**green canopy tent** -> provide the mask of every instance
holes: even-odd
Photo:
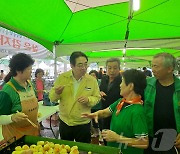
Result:
[[[119,57],[121,60],[121,66],[123,67],[132,68],[136,68],[145,66],[150,67],[151,65],[151,61],[154,55],[161,52],[165,52],[170,53],[176,57],[180,56],[179,55],[179,51],[171,49],[154,49],[150,48],[148,49],[142,49],[144,50],[136,49],[128,49],[126,52],[126,57],[123,61],[123,54],[121,50],[102,51],[98,52],[92,51],[94,52],[86,52],[86,54],[89,58],[91,63],[92,62],[99,62],[97,63],[101,66],[103,66],[108,58],[113,57]]]
[[[59,56],[69,55],[74,51],[80,50],[84,52],[105,51],[112,51],[108,53],[112,57],[114,53],[114,49],[123,49],[125,42],[125,37],[127,29],[129,10],[129,0],[111,0],[109,5],[107,0],[96,0],[94,3],[90,0],[55,0],[51,1],[47,0],[20,0],[16,1],[0,0],[0,7],[1,11],[0,18],[0,26],[4,27],[30,38],[38,42],[51,51],[53,51],[53,46],[56,45],[56,55]],[[176,58],[180,56],[180,22],[179,18],[180,10],[179,8],[180,4],[180,0],[141,0],[140,9],[139,11],[133,13],[133,17],[130,22],[129,27],[129,32],[130,30],[127,46],[127,48],[141,49],[141,51],[129,50],[128,53],[132,53],[132,59],[135,54],[142,53],[139,57],[138,59],[145,59],[149,57],[146,48],[156,48],[156,50],[152,50],[151,56],[159,49],[159,51],[164,51],[169,50],[169,52],[175,54]],[[98,57],[103,57],[104,52],[100,52],[91,58],[102,59]],[[121,50],[119,50],[119,55],[121,58]],[[129,58],[127,53],[127,59]]]

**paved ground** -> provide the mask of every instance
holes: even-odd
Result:
[[[45,127],[41,127],[41,131],[40,132],[42,137],[53,138],[54,138],[54,136],[51,130],[50,128],[49,130],[50,125],[49,120],[46,120],[42,121],[42,125]],[[52,128],[56,136],[58,136],[58,138],[60,138],[59,133],[59,124],[58,120],[54,121],[52,119]]]

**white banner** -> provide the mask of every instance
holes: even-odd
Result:
[[[30,54],[32,57],[37,58],[43,58],[52,57],[52,52],[51,52],[44,47],[38,43],[26,37],[11,31],[4,28],[0,27],[0,56],[1,58],[3,54],[4,56],[8,55],[12,55],[15,54],[19,52],[24,52],[22,53]]]

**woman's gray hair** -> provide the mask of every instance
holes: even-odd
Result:
[[[106,63],[106,67],[108,63],[109,62],[117,62],[120,70],[120,60],[117,58],[111,58],[107,60]]]
[[[153,58],[163,57],[164,59],[164,66],[167,67],[173,67],[173,71],[176,67],[176,58],[172,55],[168,53],[162,52],[164,53],[159,53],[154,56]]]

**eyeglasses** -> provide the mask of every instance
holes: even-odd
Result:
[[[88,64],[87,63],[81,64],[83,63],[80,63],[76,65],[77,67],[82,68],[87,68],[88,66]]]

